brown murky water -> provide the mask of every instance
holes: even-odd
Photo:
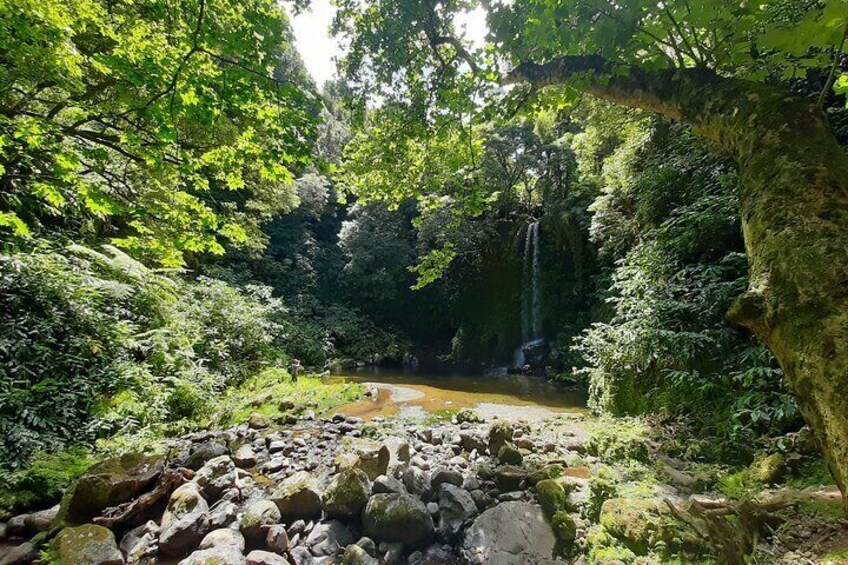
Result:
[[[341,411],[344,415],[355,416],[368,420],[378,416],[388,416],[400,413],[404,416],[423,417],[428,413],[466,408],[473,408],[486,418],[497,416],[501,418],[535,420],[542,419],[558,413],[585,411],[585,394],[581,391],[565,388],[551,383],[542,378],[522,375],[495,375],[429,374],[371,369],[373,370],[328,376],[327,381],[364,383],[377,391],[373,397],[343,407]]]

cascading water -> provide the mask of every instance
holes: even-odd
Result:
[[[540,343],[542,339],[541,317],[542,303],[539,285],[540,254],[539,237],[539,220],[528,225],[526,230],[523,261],[521,304],[522,326],[522,343],[517,349],[514,355],[514,366],[520,368],[525,365],[524,349],[529,346]]]

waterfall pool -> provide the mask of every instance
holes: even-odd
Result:
[[[373,392],[370,397],[343,407],[339,412],[348,416],[357,416],[366,420],[398,414],[402,416],[424,418],[430,413],[471,408],[487,419],[494,417],[511,419],[540,420],[559,413],[574,412],[585,412],[586,400],[584,391],[560,386],[536,376],[501,374],[496,375],[436,374],[395,370],[371,369],[366,371],[350,372],[323,377],[329,382],[353,382],[365,384]]]

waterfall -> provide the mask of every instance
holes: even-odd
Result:
[[[542,304],[540,289],[540,278],[539,274],[540,266],[539,221],[537,220],[527,225],[523,254],[523,261],[521,303],[522,343],[516,351],[514,357],[514,363],[516,367],[521,367],[525,364],[524,349],[527,345],[540,342],[542,338],[541,316]]]

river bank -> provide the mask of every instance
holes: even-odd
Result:
[[[578,406],[562,406],[540,382],[503,381],[477,396],[445,381],[374,382],[380,379],[351,375],[341,381],[257,390],[230,414],[231,424],[188,433],[166,440],[149,454],[134,454],[98,462],[67,492],[60,506],[11,518],[4,527],[9,544],[0,563],[129,563],[318,564],[339,563],[479,564],[570,563],[734,563],[839,563],[848,548],[848,524],[841,518],[839,494],[803,468],[815,462],[799,437],[782,458],[768,456],[745,470],[693,461],[676,453],[683,432],[640,420],[599,420]],[[330,407],[305,397],[314,386],[335,387],[336,403]]]

